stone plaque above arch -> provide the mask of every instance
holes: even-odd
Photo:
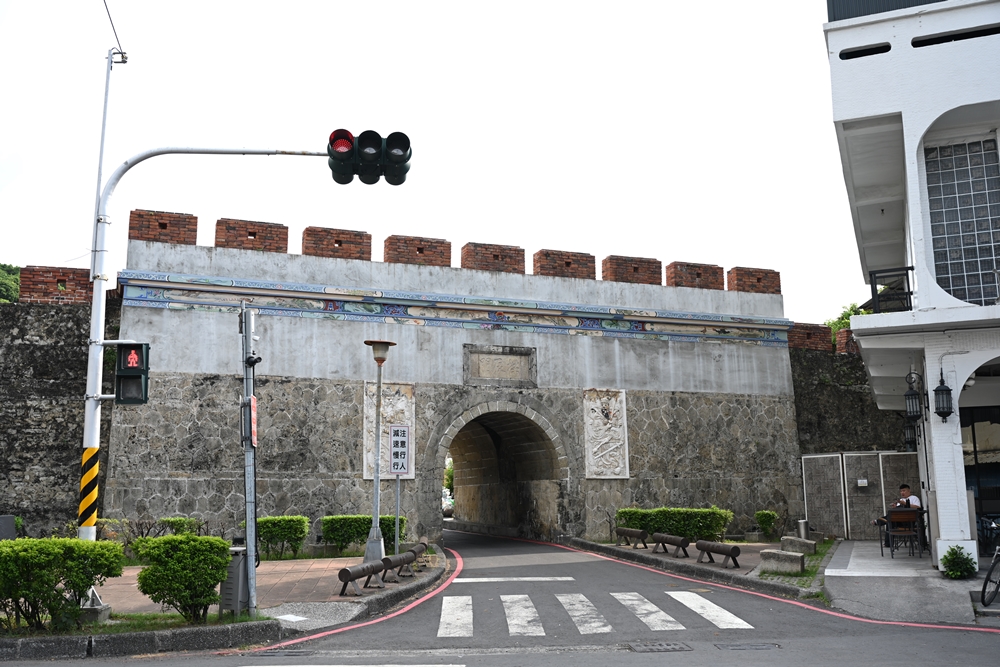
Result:
[[[389,425],[409,425],[411,442],[416,442],[414,411],[415,413],[414,385],[382,383],[382,406],[380,427],[381,433],[381,445],[380,480],[392,478],[388,473],[390,462]],[[376,395],[377,385],[373,382],[366,382],[364,395],[363,464],[363,479],[374,479],[375,423]],[[414,479],[417,462],[414,452],[409,473],[398,476],[402,479]]]
[[[537,388],[536,347],[494,346],[463,344],[463,372],[465,385],[516,388]]]
[[[586,477],[594,479],[629,479],[629,461],[626,410],[626,391],[620,390],[585,389],[584,393],[584,442],[586,454]]]

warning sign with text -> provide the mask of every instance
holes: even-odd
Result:
[[[390,447],[390,463],[388,473],[396,475],[407,475],[410,471],[411,452],[410,443],[410,430],[409,426],[399,425],[389,425]]]

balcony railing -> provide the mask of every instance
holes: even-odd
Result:
[[[913,266],[899,268],[870,271],[870,284],[872,293],[871,308],[873,313],[903,312],[912,310],[911,274]]]

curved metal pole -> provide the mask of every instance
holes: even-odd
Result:
[[[105,304],[103,284],[110,279],[105,273],[104,262],[106,255],[105,240],[106,228],[111,223],[107,211],[108,202],[117,185],[126,172],[137,164],[155,156],[171,154],[226,155],[259,155],[328,156],[325,152],[294,151],[261,149],[240,149],[164,147],[148,150],[133,156],[120,165],[110,177],[101,194],[94,224],[94,241],[91,279],[93,283],[92,306],[89,341],[87,385],[85,397],[85,414],[83,440],[83,448],[98,448],[100,444],[101,400],[113,399],[113,395],[101,395],[103,376],[103,351],[105,343],[110,343],[104,340],[105,316]],[[78,528],[78,538],[92,540],[96,539],[96,528],[92,526]]]

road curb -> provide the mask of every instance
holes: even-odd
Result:
[[[663,558],[629,549],[624,549],[613,546],[596,543],[575,537],[565,538],[557,540],[561,543],[586,551],[603,554],[617,559],[629,561],[654,568],[700,579],[722,583],[736,587],[749,589],[776,596],[798,599],[809,593],[809,589],[803,589],[796,586],[749,577],[745,574],[668,558]]]
[[[430,545],[440,557],[441,564],[426,568],[422,571],[425,575],[416,580],[392,589],[377,593],[363,600],[366,610],[359,618],[366,616],[373,616],[385,612],[408,598],[433,585],[443,576],[447,566],[447,557],[443,549],[438,545]]]

